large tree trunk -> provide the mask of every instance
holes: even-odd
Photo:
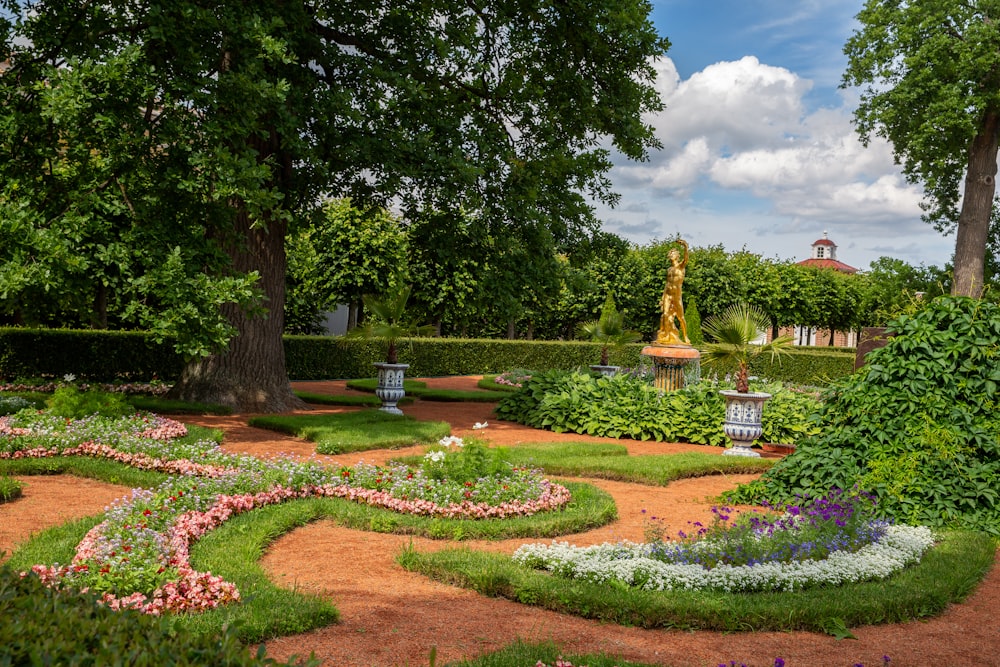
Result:
[[[252,226],[245,211],[240,209],[235,221],[235,237],[240,245],[229,250],[235,269],[240,272],[258,271],[261,275],[259,284],[265,295],[266,314],[250,317],[235,305],[226,305],[222,312],[238,331],[225,352],[188,363],[170,395],[181,400],[227,405],[237,412],[283,412],[306,405],[293,395],[287,374],[283,344],[286,259],[284,245],[286,227],[284,222],[273,221],[266,226]]]
[[[951,294],[980,298],[984,285],[984,265],[992,208],[996,187],[998,144],[998,132],[1000,128],[1000,114],[993,112],[986,113],[970,149],[962,207],[959,218],[954,261],[954,281]]]

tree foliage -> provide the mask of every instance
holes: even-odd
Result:
[[[984,287],[984,259],[995,192],[1000,114],[1000,8],[997,2],[868,0],[858,16],[861,26],[844,47],[850,63],[844,76],[845,85],[862,86],[861,100],[855,115],[858,131],[867,144],[875,135],[889,140],[909,182],[924,185],[926,219],[944,231],[957,230],[953,293],[977,297]]]
[[[661,109],[651,61],[669,46],[652,28],[647,0],[584,3],[444,1],[436,3],[308,0],[228,3],[211,0],[68,1],[40,3],[2,0],[8,16],[20,17],[3,45],[10,67],[0,79],[0,163],[3,207],[29,211],[21,220],[33,229],[61,228],[55,239],[65,241],[73,216],[114,220],[113,232],[95,231],[96,243],[126,235],[128,252],[143,260],[122,279],[127,285],[177,253],[185,278],[201,274],[220,286],[235,279],[220,310],[218,293],[205,302],[195,281],[187,294],[204,319],[216,314],[205,330],[177,330],[179,344],[193,354],[214,353],[191,362],[174,390],[188,399],[227,403],[243,409],[281,409],[293,403],[281,350],[286,270],[284,243],[288,227],[306,219],[320,197],[351,197],[360,205],[394,202],[404,211],[459,207],[480,217],[497,240],[509,229],[521,230],[520,238],[568,236],[596,225],[587,197],[611,203],[609,146],[636,160],[658,144],[643,115]],[[41,271],[12,276],[5,298],[22,300],[28,286],[71,294],[59,275]],[[148,317],[157,317],[156,294],[123,292],[122,304],[145,299]],[[252,283],[259,310],[248,309],[247,288]],[[69,252],[98,254],[69,239]],[[116,284],[96,270],[97,281]]]

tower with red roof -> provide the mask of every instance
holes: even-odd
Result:
[[[808,259],[798,262],[801,265],[824,269],[833,269],[844,273],[853,274],[859,270],[836,259],[837,246],[833,241],[829,239],[826,231],[824,231],[823,238],[816,240],[812,245],[812,256]]]

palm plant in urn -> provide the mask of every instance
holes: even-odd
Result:
[[[642,337],[640,332],[624,329],[624,318],[617,310],[614,300],[613,295],[609,292],[602,308],[600,319],[583,323],[579,325],[577,332],[579,338],[601,343],[600,365],[590,365],[591,369],[608,377],[614,376],[621,367],[610,365],[609,350],[620,348],[630,343],[638,342]]]
[[[345,334],[349,338],[362,338],[383,341],[386,345],[386,361],[373,363],[378,372],[376,394],[382,402],[381,410],[393,414],[403,414],[397,404],[405,395],[403,382],[405,371],[410,365],[398,363],[397,343],[402,337],[430,335],[434,330],[433,325],[418,325],[413,321],[405,319],[406,306],[411,290],[410,285],[401,285],[396,290],[380,298],[373,295],[362,295],[363,303],[370,316],[364,323]]]
[[[735,391],[725,390],[719,391],[726,403],[725,420],[722,429],[734,445],[723,454],[754,457],[760,456],[750,448],[762,432],[762,414],[764,404],[772,395],[762,392],[749,392],[749,362],[752,357],[769,352],[773,359],[779,355],[786,352],[792,341],[790,336],[778,337],[767,343],[759,344],[754,342],[765,332],[769,322],[767,316],[758,307],[743,303],[738,303],[729,307],[720,315],[705,322],[703,332],[711,342],[705,344],[702,353],[702,358],[706,364],[736,365]]]

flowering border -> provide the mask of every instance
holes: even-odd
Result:
[[[216,443],[201,442],[197,455],[209,462],[201,463],[184,458],[172,459],[139,451],[129,452],[92,440],[76,444],[0,452],[0,459],[42,458],[56,456],[87,456],[110,459],[137,468],[165,472],[176,476],[166,486],[187,478],[214,480],[208,491],[235,486],[244,470],[240,464],[249,462],[258,471],[282,472],[290,481],[299,476],[300,481],[289,486],[278,484],[260,492],[238,494],[218,492],[207,509],[186,511],[173,517],[168,526],[158,532],[142,521],[140,525],[118,524],[155,496],[154,492],[134,488],[133,497],[107,513],[121,515],[114,520],[109,518],[92,528],[78,545],[71,565],[36,565],[31,568],[48,586],[75,585],[85,592],[93,576],[102,577],[137,554],[130,543],[123,548],[128,554],[118,552],[116,530],[141,528],[150,566],[170,579],[147,595],[139,591],[120,596],[106,591],[98,600],[112,609],[133,609],[149,614],[203,611],[241,599],[237,586],[211,573],[195,571],[189,562],[189,545],[236,514],[267,505],[305,497],[335,497],[403,513],[433,517],[478,519],[526,516],[563,507],[571,501],[568,488],[542,479],[543,493],[533,500],[508,502],[495,506],[486,503],[467,501],[444,506],[421,499],[405,500],[394,497],[389,492],[353,487],[347,484],[304,482],[300,479],[331,478],[332,472],[316,468],[317,464],[284,459],[268,461],[221,453]],[[153,415],[150,426],[127,435],[134,439],[165,442],[188,433],[183,423]],[[0,436],[12,437],[35,435],[33,430],[11,426],[9,417],[0,417]],[[158,513],[171,511],[171,502],[185,493],[168,491],[155,507]],[[148,507],[138,514],[142,519],[155,513]],[[161,448],[149,448],[156,453],[165,451]]]
[[[826,559],[763,563],[752,565],[719,565],[709,568],[694,564],[668,563],[649,557],[649,545],[627,542],[581,547],[555,541],[550,545],[536,543],[522,546],[513,555],[514,561],[531,568],[547,570],[562,576],[603,584],[615,580],[646,590],[719,590],[729,592],[792,591],[816,585],[839,585],[888,577],[912,563],[918,562],[923,554],[935,542],[932,532],[927,526],[889,525],[882,537],[856,551],[834,551]]]

